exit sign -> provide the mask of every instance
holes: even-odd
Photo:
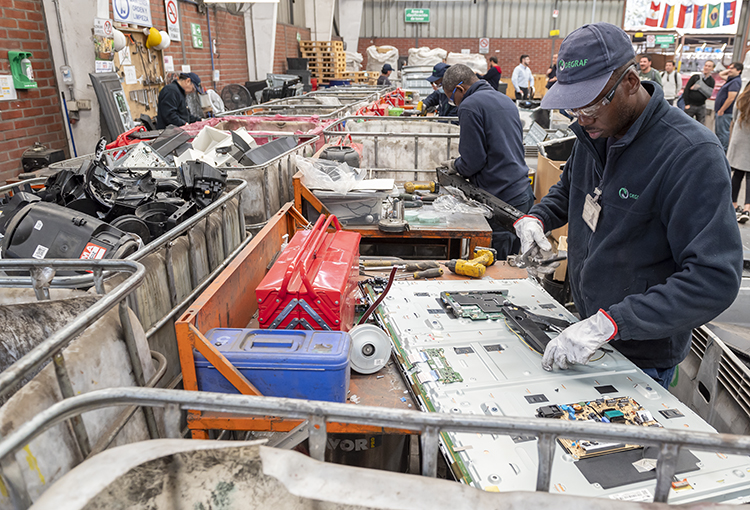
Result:
[[[430,9],[405,8],[405,22],[410,23],[430,23]]]

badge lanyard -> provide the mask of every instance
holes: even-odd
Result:
[[[586,195],[583,210],[582,217],[585,223],[591,228],[592,232],[595,232],[601,211],[601,206],[599,202],[602,193],[601,186],[601,180],[599,184],[595,189],[592,195],[588,194]]]

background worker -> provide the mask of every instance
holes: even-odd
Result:
[[[670,105],[674,105],[674,100],[679,96],[682,89],[682,76],[675,68],[675,62],[669,59],[665,64],[665,69],[660,75],[664,92],[665,99]]]
[[[726,80],[725,84],[722,86],[716,96],[715,103],[716,118],[715,121],[715,132],[726,152],[729,142],[729,131],[732,119],[733,107],[736,98],[741,89],[741,79],[740,75],[744,67],[742,63],[738,62],[733,62],[725,70],[720,72],[719,76]]]
[[[457,105],[460,129],[459,148],[460,157],[442,163],[468,179],[470,183],[488,192],[524,212],[528,211],[533,203],[534,197],[525,160],[522,138],[522,125],[517,107],[510,98],[494,89],[484,80],[480,80],[468,66],[456,63],[447,70],[443,78],[444,89],[450,101]],[[497,260],[503,260],[510,254],[517,253],[521,243],[512,232],[502,229],[493,232],[493,247],[497,252]]]
[[[704,64],[702,74],[696,74],[691,77],[686,84],[684,90],[683,97],[685,105],[685,113],[699,122],[705,125],[706,108],[705,104],[707,99],[712,95],[715,84],[715,81],[712,75],[715,63],[708,59]]]
[[[449,99],[445,94],[442,85],[442,80],[446,71],[450,66],[444,63],[438,63],[433,68],[432,74],[427,79],[431,84],[434,91],[422,102],[424,112],[429,108],[437,106],[439,116],[444,117],[448,116],[453,117],[457,116],[457,107],[449,104]]]
[[[659,72],[652,68],[652,58],[648,55],[642,55],[639,60],[639,78],[641,81],[648,80],[655,82],[661,86],[662,82]]]
[[[381,73],[377,80],[377,86],[391,86],[391,81],[390,83],[389,77],[393,70],[392,66],[387,63],[382,66]]]
[[[161,89],[158,98],[158,109],[156,125],[157,129],[163,129],[170,125],[180,126],[201,120],[200,118],[189,113],[187,106],[186,94],[190,94],[200,86],[200,81],[196,84],[189,74],[181,73],[179,77]]]
[[[542,99],[543,109],[565,109],[578,120],[570,125],[577,139],[558,183],[515,226],[525,251],[550,249],[543,232],[568,224],[568,270],[573,299],[582,320],[568,328],[548,344],[541,364],[547,369],[585,363],[607,342],[665,387],[669,385],[676,365],[687,356],[691,343],[691,330],[715,318],[733,302],[739,290],[743,263],[743,252],[737,221],[731,204],[729,166],[715,135],[667,104],[660,87],[651,81],[640,82],[629,35],[609,23],[594,23],[575,30],[565,38],[560,49],[560,62],[587,60],[584,66],[559,66],[558,81]]]
[[[489,64],[487,72],[483,75],[476,75],[481,79],[487,81],[493,89],[498,90],[498,86],[502,75],[502,70],[498,64],[498,60],[496,56],[491,56],[489,59]]]
[[[511,81],[515,89],[516,100],[523,100],[532,99],[534,96],[534,80],[533,75],[529,67],[530,63],[530,56],[525,54],[520,56],[520,62],[513,72]]]

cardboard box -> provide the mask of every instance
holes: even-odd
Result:
[[[550,188],[559,181],[565,161],[557,161],[551,160],[540,154],[538,157],[538,161],[534,185],[535,203],[539,203],[542,197],[546,196]],[[567,236],[567,225],[552,231],[552,235],[558,242],[561,236]]]

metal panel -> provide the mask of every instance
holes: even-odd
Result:
[[[555,6],[555,0],[524,1],[520,0],[452,1],[419,2],[415,4],[382,0],[364,0],[360,38],[389,38],[393,37],[414,38],[477,38],[486,36],[492,38],[547,38],[552,27],[552,12]],[[560,0],[558,4],[560,15],[557,23],[562,38],[579,26],[591,22],[594,0]],[[620,26],[625,2],[621,0],[596,0],[595,21],[605,21]],[[404,7],[416,7],[429,8],[431,12],[431,22],[426,24],[404,22]]]

